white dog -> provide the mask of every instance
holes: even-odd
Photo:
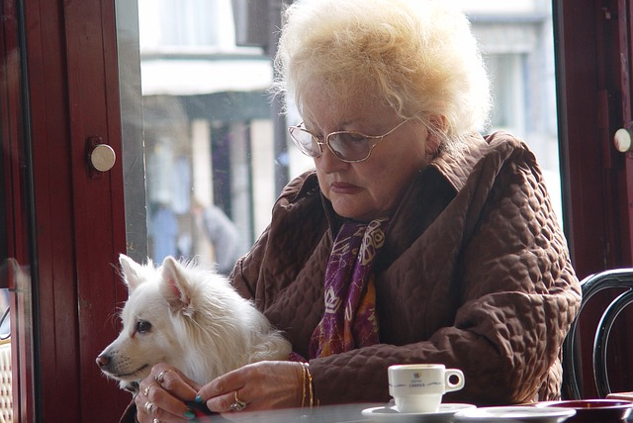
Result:
[[[121,314],[123,328],[117,339],[108,346],[95,360],[106,375],[121,382],[120,388],[136,392],[139,381],[149,375],[152,366],[158,363],[167,363],[177,368],[192,380],[202,385],[227,372],[247,364],[264,360],[287,360],[291,349],[290,345],[259,311],[250,302],[239,295],[225,278],[212,271],[167,257],[160,268],[155,268],[151,262],[145,265],[139,264],[123,254],[119,260],[129,295]]]

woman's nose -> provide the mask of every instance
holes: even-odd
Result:
[[[317,158],[315,158],[315,166],[318,167],[321,172],[326,173],[333,173],[341,170],[347,168],[350,164],[341,160],[330,150],[328,146],[322,144],[322,154]]]

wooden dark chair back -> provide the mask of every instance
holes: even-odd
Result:
[[[601,315],[595,334],[592,353],[593,375],[597,393],[600,398],[604,398],[612,391],[607,370],[607,350],[608,342],[614,323],[624,308],[633,303],[633,268],[621,268],[602,272],[591,275],[581,281],[583,299],[578,315],[572,325],[563,346],[563,385],[562,394],[565,399],[579,399],[583,398],[581,387],[580,355],[580,346],[577,338],[578,322],[584,308],[591,298],[599,292],[608,289],[618,289],[622,292],[610,302]]]

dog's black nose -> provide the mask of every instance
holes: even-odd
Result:
[[[109,356],[105,355],[100,355],[96,358],[96,362],[101,368],[105,368],[110,363],[110,359]]]

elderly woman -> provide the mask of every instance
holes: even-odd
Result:
[[[276,63],[280,76],[274,89],[296,104],[303,121],[289,128],[291,138],[302,152],[314,159],[315,169],[291,181],[275,204],[270,225],[232,272],[231,281],[243,296],[251,299],[293,344],[295,360],[257,363],[235,370],[202,387],[187,385],[177,372],[159,364],[142,384],[136,400],[138,421],[179,421],[187,410],[182,400],[198,399],[214,411],[236,418],[242,408],[248,411],[342,403],[388,401],[387,366],[398,363],[441,363],[464,371],[465,388],[444,399],[481,405],[518,403],[559,398],[561,381],[560,348],[580,303],[580,289],[536,159],[522,141],[502,131],[482,138],[478,132],[486,123],[490,104],[489,82],[466,16],[450,9],[442,1],[366,0],[308,0],[295,2],[286,12]],[[150,417],[142,405],[151,400],[154,406]],[[149,400],[142,394],[145,387],[152,387]]]

